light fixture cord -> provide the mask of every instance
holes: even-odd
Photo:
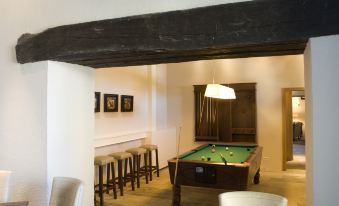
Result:
[[[204,107],[205,101],[205,95],[203,95],[202,107],[200,107],[200,110],[199,123],[198,127],[199,135],[202,133],[201,130],[201,125],[203,114]],[[199,95],[201,95],[200,93]]]
[[[231,134],[230,140],[231,139],[230,141],[233,141],[233,137],[232,128],[233,124],[232,126],[232,107],[231,102],[233,101],[229,100],[228,99],[229,105],[229,114],[230,122],[229,120],[230,124]],[[230,86],[229,79],[227,74],[229,73],[228,70],[229,67],[227,67],[226,70],[226,79],[227,85],[230,89]]]
[[[215,67],[212,67],[212,76],[213,74],[212,79],[213,77],[212,82],[214,84],[215,71]]]

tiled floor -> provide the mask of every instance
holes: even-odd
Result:
[[[131,191],[131,187],[127,186],[125,194],[123,197],[119,196],[115,201],[112,197],[112,193],[105,196],[105,206],[158,206],[170,206],[172,197],[172,187],[170,183],[168,169],[161,170],[160,177],[155,179],[147,185],[142,181],[141,188]],[[289,206],[305,206],[305,170],[295,169],[290,169],[286,171],[276,172],[261,172],[261,183],[258,185],[252,185],[249,190],[272,193],[284,196],[288,198]],[[203,188],[187,187],[183,186],[182,189],[182,206],[218,206],[218,195],[226,190]]]

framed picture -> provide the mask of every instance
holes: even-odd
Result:
[[[100,112],[100,105],[101,93],[99,92],[95,92],[95,105],[94,112]]]
[[[115,94],[104,94],[104,112],[118,112],[118,104],[119,98],[118,100],[119,95]]]
[[[133,112],[133,96],[125,95],[121,95],[121,112]]]

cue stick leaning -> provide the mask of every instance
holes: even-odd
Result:
[[[173,190],[172,205],[175,206],[180,206],[180,190],[181,190],[180,186],[178,186],[176,182],[177,178],[178,165],[179,159],[179,149],[180,143],[181,131],[181,127],[179,127],[178,138],[177,146],[176,157],[176,161],[175,170],[174,179]]]
[[[176,154],[176,162],[175,173],[174,180],[174,184],[176,184],[177,172],[178,168],[179,154],[180,137],[181,133],[181,127],[179,127],[178,140]]]

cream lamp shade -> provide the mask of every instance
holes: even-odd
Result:
[[[236,96],[233,88],[228,87],[218,84],[208,84],[206,89],[205,94],[204,96],[213,98],[224,99],[236,99]]]

